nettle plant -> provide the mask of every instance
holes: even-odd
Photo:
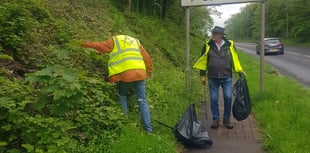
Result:
[[[115,135],[119,132],[120,128],[123,123],[123,115],[117,104],[115,90],[113,86],[103,81],[102,77],[95,73],[96,69],[89,68],[92,66],[100,66],[99,61],[103,62],[105,57],[99,57],[94,53],[88,50],[82,49],[78,43],[70,43],[62,50],[57,50],[53,61],[49,61],[54,64],[44,68],[37,72],[26,75],[26,83],[17,83],[9,81],[1,82],[1,86],[8,89],[0,92],[0,111],[2,115],[0,118],[1,123],[0,134],[0,150],[7,151],[50,152],[64,152],[77,144],[83,145],[87,146],[87,142],[101,138],[103,133],[111,135]]]

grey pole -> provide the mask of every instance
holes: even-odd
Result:
[[[185,71],[186,75],[185,73],[186,81],[186,92],[189,93],[190,89],[190,8],[188,7],[184,8],[186,9],[186,42],[185,57],[186,55],[185,62]]]
[[[286,0],[286,36],[288,40],[289,34],[289,15],[288,11],[289,5],[288,4],[288,0]]]
[[[264,60],[265,52],[264,45],[265,29],[265,2],[262,2],[261,5],[261,27],[260,32],[261,30],[260,51],[260,93],[263,94],[264,88]]]

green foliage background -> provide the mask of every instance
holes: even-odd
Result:
[[[308,36],[310,33],[310,0],[266,0],[266,37],[278,37],[300,43],[309,43],[310,41]],[[258,40],[260,33],[260,4],[250,4],[243,8],[241,12],[232,16],[226,23],[225,27],[227,28],[227,34],[232,37],[243,40],[252,39]],[[288,27],[288,34],[287,31],[287,25]]]
[[[178,146],[170,130],[155,123],[153,125],[155,130],[153,135],[149,135],[143,132],[134,95],[130,96],[129,105],[130,113],[128,117],[123,115],[117,101],[117,94],[114,84],[107,83],[107,55],[98,55],[90,49],[81,48],[80,43],[86,40],[101,41],[110,38],[110,31],[116,28],[141,40],[153,59],[155,69],[154,80],[148,82],[147,89],[152,118],[160,120],[173,126],[187,106],[190,101],[195,102],[199,101],[200,86],[193,80],[191,93],[184,93],[184,75],[183,71],[184,55],[184,35],[183,17],[185,12],[180,6],[178,1],[162,1],[158,0],[146,1],[132,1],[132,5],[128,5],[127,1],[115,0],[65,0],[61,1],[49,0],[0,0],[0,115],[0,152],[16,153],[21,152],[48,152],[52,153],[71,152],[112,152],[168,152],[178,152]],[[205,28],[205,18],[212,22],[205,8],[196,8],[191,11],[193,15],[192,30],[193,41],[192,46],[194,51],[192,59],[196,58],[200,51],[201,43],[205,41],[201,29]],[[195,75],[191,78],[197,80]]]

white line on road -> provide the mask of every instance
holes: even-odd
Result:
[[[298,53],[290,52],[288,51],[287,53],[295,55],[301,55]]]
[[[304,56],[310,58],[310,55],[304,55],[297,53],[287,51],[289,52],[286,52],[290,54]]]

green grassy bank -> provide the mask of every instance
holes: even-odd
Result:
[[[98,55],[93,51],[81,47],[79,43],[86,40],[101,41],[111,37],[110,30],[117,26],[124,34],[131,35],[141,40],[144,46],[153,59],[154,69],[154,80],[147,80],[147,96],[152,117],[173,126],[191,101],[198,102],[197,91],[201,91],[201,87],[198,81],[192,81],[192,89],[190,93],[185,93],[184,68],[184,26],[172,21],[130,12],[125,13],[118,10],[110,1],[92,0],[86,1],[78,0],[74,1],[22,0],[16,0],[10,1],[0,0],[0,30],[1,36],[0,45],[0,115],[0,153],[39,152],[61,153],[66,152],[79,153],[99,153],[103,152],[114,153],[165,153],[180,152],[179,144],[175,140],[171,130],[153,122],[154,133],[150,135],[144,132],[141,124],[135,96],[132,92],[128,100],[130,113],[127,117],[123,115],[117,101],[117,94],[114,84],[107,83],[107,55]],[[192,35],[193,39],[192,49],[200,52],[201,42],[205,41],[200,33],[193,31]],[[14,71],[18,69],[25,72],[25,76]],[[195,52],[192,58],[196,58]],[[7,64],[13,66],[8,68]]]

